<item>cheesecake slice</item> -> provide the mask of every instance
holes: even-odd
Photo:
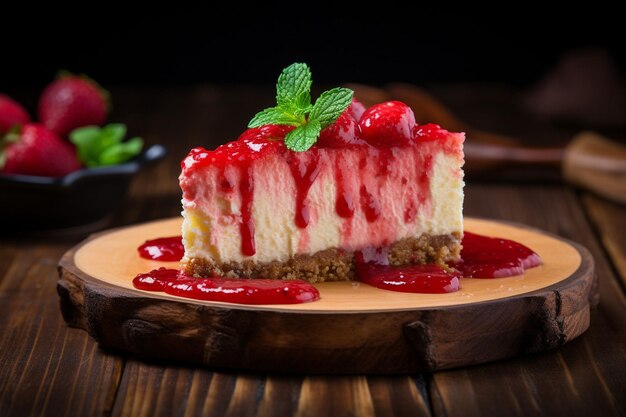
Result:
[[[182,262],[185,273],[200,277],[215,276],[280,279],[305,279],[311,283],[355,279],[355,262],[373,260],[394,265],[440,263],[458,260],[463,229],[463,133],[451,133],[434,124],[416,125],[412,110],[402,102],[385,102],[367,109],[355,100],[330,123],[322,124],[316,141],[304,151],[290,141],[290,134],[299,128],[293,125],[267,124],[248,129],[236,140],[212,150],[194,148],[182,162],[182,172],[179,179],[183,194],[183,239],[185,254]],[[315,110],[305,120],[309,127],[315,125]]]
[[[183,265],[186,272],[198,276],[222,276],[283,279],[301,278],[313,282],[354,279],[355,252],[385,251],[390,264],[441,263],[458,259],[463,228],[462,214],[463,194],[463,134],[448,132],[434,125],[417,127],[414,141],[403,146],[379,147],[365,143],[339,148],[314,147],[302,153],[287,150],[282,140],[287,130],[278,126],[250,129],[237,140],[210,151],[200,148],[193,149],[183,162],[180,182],[183,192],[183,239],[185,250]]]

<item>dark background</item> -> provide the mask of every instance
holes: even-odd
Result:
[[[6,13],[2,25],[3,38],[0,91],[10,92],[27,87],[42,87],[61,69],[84,73],[104,84],[161,85],[202,83],[273,83],[281,68],[295,61],[304,61],[312,65],[315,81],[325,83],[360,82],[377,84],[390,81],[406,81],[420,84],[462,82],[495,82],[523,86],[538,81],[565,53],[579,48],[598,47],[608,50],[623,73],[625,48],[620,43],[620,15],[606,8],[580,9],[570,6],[567,12],[550,13],[525,3],[508,3],[502,8],[463,11],[452,6],[408,8],[392,1],[373,5],[325,6],[319,3],[248,6],[233,3],[229,12],[219,12],[206,7],[169,4],[167,9],[130,11],[127,6],[108,5],[88,12],[76,8],[41,10],[35,15],[28,9]]]

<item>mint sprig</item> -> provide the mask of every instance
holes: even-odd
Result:
[[[92,167],[116,165],[125,162],[140,153],[143,146],[143,139],[139,137],[135,137],[125,141],[122,141],[126,135],[126,126],[123,124],[110,124],[103,127],[93,126],[87,126],[76,129],[71,132],[69,136],[72,143],[76,145],[78,157],[87,167]]]
[[[270,124],[295,126],[296,128],[287,134],[285,138],[285,144],[288,149],[299,152],[305,151],[314,145],[323,129],[336,121],[339,116],[351,105],[354,92],[346,88],[336,88],[323,92],[312,106],[310,92],[312,81],[309,66],[303,63],[294,63],[283,70],[278,79],[276,99],[277,105],[257,113],[247,126],[253,128]]]
[[[303,121],[301,116],[291,112],[290,110],[281,108],[280,105],[276,107],[268,108],[258,113],[250,123],[248,127],[258,127],[269,124],[275,124],[299,126]]]
[[[277,84],[277,92],[276,99],[278,106],[285,107],[301,108],[302,105],[310,105],[310,91],[312,83],[312,75],[308,65],[301,63],[294,63],[283,70],[278,79]]]
[[[321,125],[322,129],[335,122],[338,117],[348,108],[352,101],[354,92],[352,90],[345,88],[333,88],[333,89],[323,92],[316,101],[309,115],[309,119],[313,119],[318,120]]]
[[[312,119],[287,134],[285,138],[285,143],[288,148],[295,151],[304,151],[310,148],[317,140],[322,129],[319,121]]]

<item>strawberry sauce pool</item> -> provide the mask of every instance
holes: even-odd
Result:
[[[461,260],[446,266],[434,265],[419,265],[393,266],[387,265],[387,257],[385,252],[379,250],[357,256],[357,276],[360,281],[378,288],[402,292],[425,293],[445,293],[458,291],[460,287],[460,278],[502,278],[524,274],[525,269],[541,265],[541,259],[535,252],[520,243],[506,239],[483,236],[465,231],[462,244]]]
[[[146,273],[137,275],[133,281],[134,287],[142,290],[163,292],[167,294],[193,299],[246,304],[294,304],[314,301],[320,298],[319,291],[312,285],[302,280],[236,279],[214,277],[210,278],[196,278],[185,275],[181,270],[161,268]]]
[[[180,261],[184,254],[184,248],[181,236],[174,236],[172,237],[164,237],[146,241],[145,243],[138,247],[139,256],[146,259],[161,261]]]
[[[356,274],[359,281],[378,288],[392,291],[416,293],[446,293],[459,291],[461,278],[500,278],[524,274],[525,270],[541,264],[541,259],[535,252],[520,243],[506,239],[483,236],[465,231],[460,261],[446,266],[436,265],[416,265],[394,266],[388,265],[386,248],[364,250],[356,254]],[[320,294],[316,287],[302,280],[238,279],[216,277],[206,278],[196,278],[185,275],[181,270],[161,268],[146,273],[138,274],[133,280],[133,287],[142,290],[160,292],[192,299],[247,304],[293,304],[319,300]],[[179,261],[184,253],[180,236],[149,240],[138,248],[141,257],[162,261]]]

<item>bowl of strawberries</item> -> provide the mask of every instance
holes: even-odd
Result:
[[[141,137],[126,138],[126,125],[119,123],[105,124],[108,113],[109,94],[88,77],[64,73],[46,87],[39,98],[36,121],[34,121],[22,105],[12,98],[0,93],[0,227],[3,234],[24,233],[88,227],[92,230],[105,223],[123,201],[132,178],[145,166],[160,160],[166,155],[166,149],[159,144],[145,148]]]

